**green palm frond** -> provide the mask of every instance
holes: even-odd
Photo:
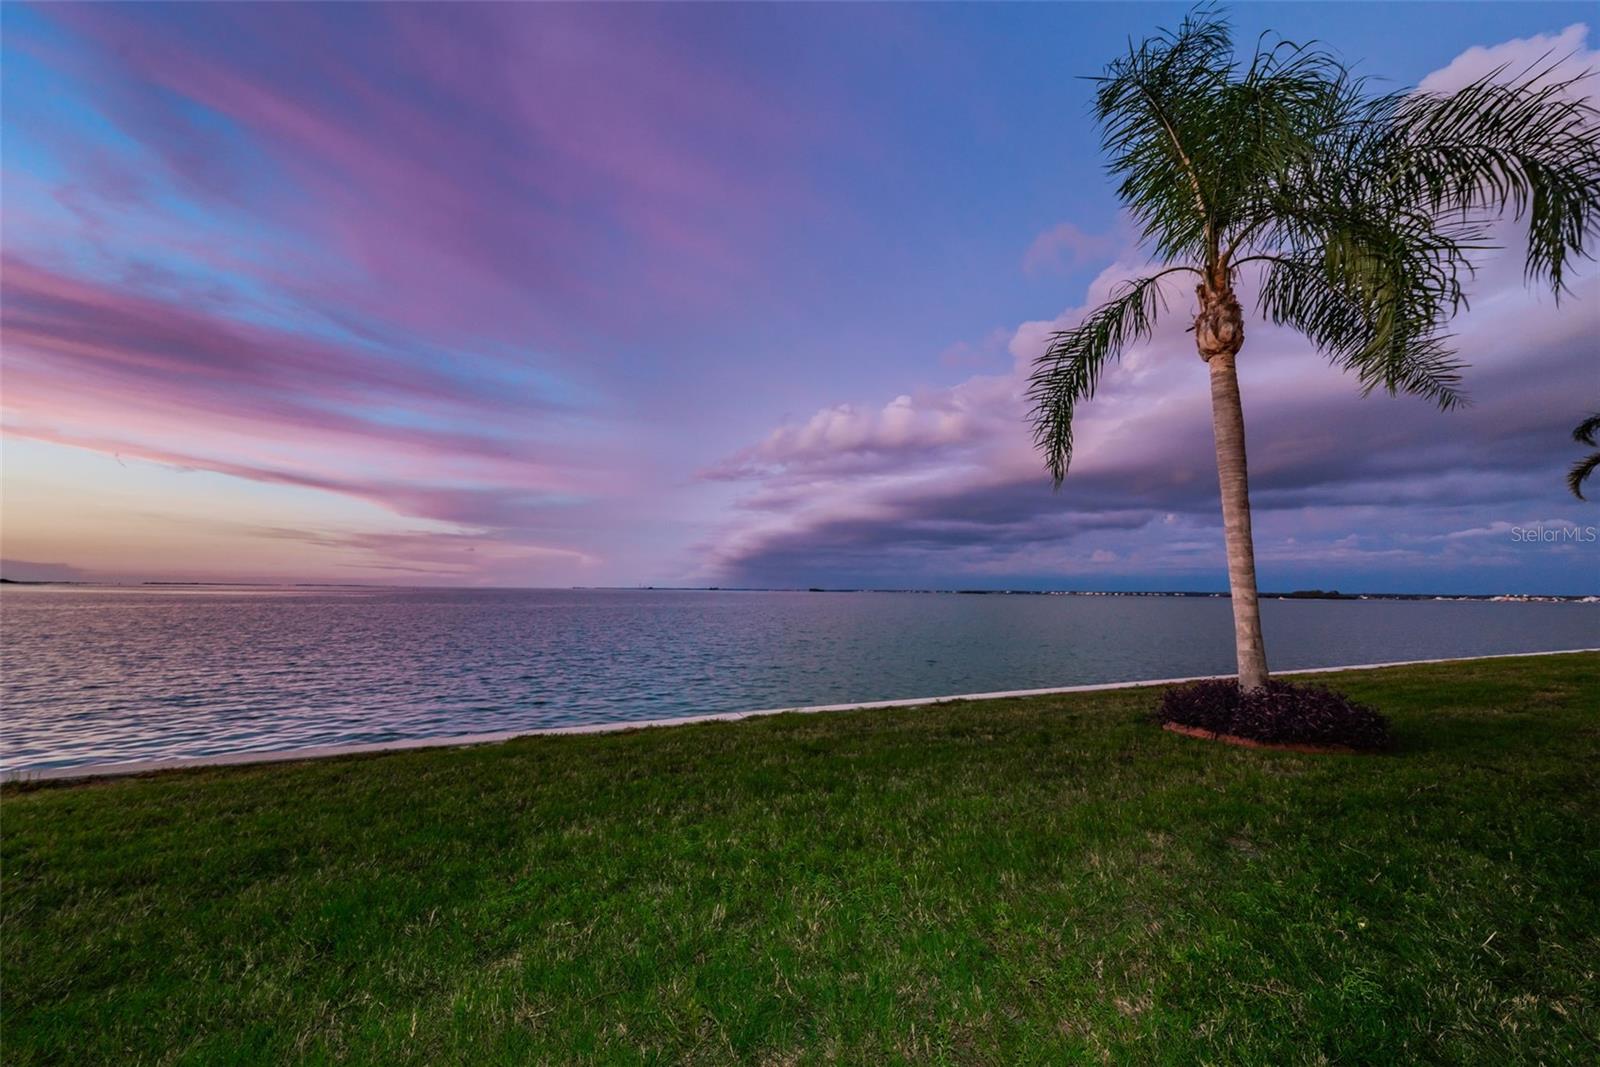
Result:
[[[1095,114],[1101,125],[1111,174],[1122,177],[1119,194],[1160,256],[1170,259],[1203,255],[1219,189],[1212,187],[1218,172],[1209,151],[1216,142],[1204,106],[1224,88],[1233,69],[1231,33],[1225,21],[1208,8],[1200,8],[1184,19],[1178,31],[1146,40],[1117,60],[1098,78]]]
[[[1438,214],[1498,214],[1503,209],[1530,221],[1524,268],[1530,281],[1548,280],[1558,297],[1563,289],[1565,267],[1600,233],[1600,201],[1594,192],[1600,183],[1600,143],[1596,139],[1595,110],[1577,91],[1595,72],[1561,78],[1549,64],[1507,78],[1504,67],[1449,95],[1416,93],[1380,101],[1373,110],[1387,133],[1370,160],[1395,179],[1394,194]]]
[[[1568,472],[1567,485],[1572,494],[1581,500],[1585,499],[1582,489],[1585,482],[1600,465],[1600,450],[1576,462]],[[1593,448],[1600,444],[1600,412],[1596,412],[1586,418],[1572,431],[1572,437],[1575,442]]]
[[[1267,265],[1258,302],[1267,320],[1302,331],[1336,366],[1356,375],[1365,394],[1379,388],[1391,394],[1405,392],[1431,399],[1446,411],[1465,402],[1460,387],[1460,365],[1450,352],[1446,323],[1465,302],[1460,276],[1471,268],[1457,245],[1428,236],[1425,226],[1403,216],[1367,217],[1349,212],[1342,217],[1323,216],[1315,222],[1321,241],[1287,240],[1284,254],[1258,257]]]
[[[1600,465],[1600,452],[1596,452],[1575,463],[1568,473],[1567,482],[1570,491],[1580,500],[1587,499],[1582,492],[1582,488],[1585,482]]]
[[[1127,346],[1149,337],[1164,304],[1158,282],[1170,270],[1122,284],[1113,298],[1086,316],[1077,327],[1054,333],[1046,349],[1036,362],[1028,390],[1036,445],[1043,451],[1056,486],[1063,482],[1073,451],[1073,414],[1076,404],[1093,396],[1105,365],[1118,359]]]

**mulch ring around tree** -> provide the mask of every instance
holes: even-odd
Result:
[[[1245,737],[1221,733],[1171,722],[1163,723],[1163,729],[1184,736],[1219,742],[1246,748],[1285,751],[1312,754],[1342,754],[1351,755],[1370,754],[1373,750],[1361,750],[1348,745],[1281,742],[1265,742]]]

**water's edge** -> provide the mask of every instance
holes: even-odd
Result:
[[[1234,676],[1225,674],[990,692],[855,703],[802,706],[719,713],[651,720],[611,722],[462,735],[405,739],[381,742],[145,760],[26,770],[0,770],[0,783],[80,780],[194,768],[297,761],[415,749],[457,747],[500,743],[518,738],[536,736],[607,733],[714,722],[727,722],[762,716],[937,705],[942,703],[1003,699],[1160,686]],[[1320,674],[1411,666],[1600,652],[1600,648],[1575,649],[1414,660],[1298,669],[1274,672],[1274,676]]]

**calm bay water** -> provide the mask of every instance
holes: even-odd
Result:
[[[1222,673],[1232,670],[1232,622],[1226,599],[1006,596],[876,593],[198,589],[10,587],[0,597],[0,766],[21,769],[674,717],[724,711]],[[1600,607],[1591,604],[1353,601],[1272,601],[1262,604],[1270,656],[1277,669],[1586,647],[1600,645]]]

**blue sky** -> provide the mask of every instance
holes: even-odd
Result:
[[[1104,176],[1084,80],[1133,39],[1180,19],[1182,5],[488,6],[6,5],[4,9],[5,556],[8,576],[384,581],[502,585],[633,584],[892,585],[1222,589],[1225,585],[1200,362],[1183,349],[1182,311],[1113,377],[1085,420],[1083,461],[1057,494],[1030,453],[1017,391],[1042,338],[1144,263]],[[1592,592],[1600,574],[1593,543],[1514,541],[1514,528],[1600,524],[1596,510],[1563,494],[1571,425],[1600,401],[1591,343],[1597,316],[1592,270],[1561,306],[1522,288],[1513,260],[1486,260],[1459,336],[1476,407],[1448,417],[1409,400],[1366,399],[1292,338],[1259,328],[1242,358],[1264,587]],[[1236,37],[1319,38],[1368,73],[1403,87],[1557,50],[1578,65],[1594,63],[1587,5],[1236,5]]]

